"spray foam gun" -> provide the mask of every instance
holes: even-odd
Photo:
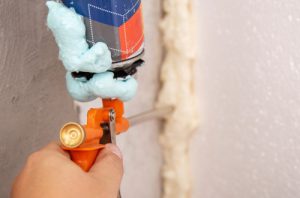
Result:
[[[124,78],[129,75],[132,76],[137,72],[137,68],[145,62],[141,59],[144,53],[144,41],[141,0],[131,1],[133,0],[111,0],[107,1],[97,0],[61,0],[65,6],[74,8],[77,14],[82,15],[86,29],[86,40],[91,48],[96,42],[103,42],[107,44],[111,53],[112,61],[112,66],[110,70],[114,74],[114,78]],[[172,112],[174,108],[168,107],[155,109],[127,119],[123,117],[124,111],[124,105],[122,101],[118,99],[102,99],[103,107],[98,109],[89,109],[87,116],[87,123],[83,126],[77,123],[71,122],[64,125],[60,131],[60,139],[63,149],[69,151],[72,160],[80,166],[85,171],[89,171],[95,160],[100,150],[108,143],[116,143],[115,136],[128,130],[129,126],[137,124],[152,118],[160,118]],[[95,75],[94,73],[77,71],[79,72],[72,72],[72,77],[75,78],[90,80]]]

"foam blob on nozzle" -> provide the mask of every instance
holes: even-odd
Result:
[[[74,71],[91,72],[98,73],[107,71],[111,67],[112,63],[111,54],[106,44],[99,42],[94,45],[89,49],[89,47],[86,41],[86,29],[83,20],[82,16],[78,15],[75,11],[64,6],[63,4],[52,1],[48,1],[46,4],[49,9],[47,20],[48,27],[50,28],[54,35],[57,44],[59,48],[59,57],[68,71]]]
[[[72,9],[67,8],[63,4],[52,1],[46,3],[49,9],[47,21],[48,26],[52,31],[59,49],[59,57],[68,72],[66,76],[67,88],[71,96],[76,100],[84,102],[93,100],[99,97],[104,99],[111,98],[117,98],[123,101],[128,101],[135,95],[137,88],[137,83],[135,79],[130,76],[120,79],[114,79],[114,74],[111,72],[106,72],[111,68],[112,62],[110,51],[105,43],[98,42],[90,48],[89,47],[86,41],[86,29],[83,22],[83,18]],[[72,72],[86,72],[93,73],[92,78],[88,80],[84,78],[76,78],[72,76]]]
[[[96,74],[90,80],[85,82],[83,81],[79,81],[73,78],[71,73],[69,71],[66,76],[67,82],[67,87],[70,95],[77,100],[82,102],[89,101],[93,100],[100,96],[105,99],[110,98],[118,98],[123,101],[127,101],[131,99],[135,95],[137,88],[138,84],[134,78],[129,76],[125,79],[119,80],[113,78],[113,72],[107,72]]]

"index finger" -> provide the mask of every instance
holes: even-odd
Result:
[[[60,153],[59,154],[70,159],[69,153],[65,151],[60,147],[58,143],[53,141],[54,142],[49,143],[49,144],[40,150],[45,151],[51,151],[56,153]]]

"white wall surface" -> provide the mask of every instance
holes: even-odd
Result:
[[[191,142],[191,160],[192,176],[194,181],[193,198],[295,198],[300,197],[300,40],[300,0],[195,0],[195,10],[197,14],[199,57],[197,63],[197,89],[199,97],[201,127]],[[119,144],[124,154],[125,160],[125,175],[122,188],[123,196],[133,198],[160,198],[161,186],[159,172],[162,161],[157,137],[160,130],[159,122],[153,121],[132,129],[127,133],[118,138]],[[146,32],[147,65],[140,70],[138,79],[140,84],[138,95],[127,106],[128,116],[153,107],[159,83],[159,67],[162,56],[161,43],[158,25],[161,7],[159,0],[143,1]]]
[[[194,198],[295,198],[300,197],[300,58],[300,0],[196,0],[198,17],[199,33],[199,54],[197,78],[201,117],[201,128],[192,142],[192,161],[194,181]]]

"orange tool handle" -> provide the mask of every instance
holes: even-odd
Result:
[[[115,113],[115,133],[119,134],[128,130],[129,126],[129,121],[123,117],[124,111],[124,106],[123,102],[117,99],[102,99],[103,107],[96,109],[89,109],[87,117],[87,124],[83,127],[78,126],[76,129],[80,131],[81,138],[79,142],[79,145],[75,147],[71,147],[66,144],[61,140],[64,146],[62,148],[70,153],[71,159],[77,164],[85,171],[89,171],[96,159],[98,154],[106,145],[100,143],[104,133],[101,125],[110,122],[110,113],[113,109]],[[77,137],[72,131],[72,128],[69,127],[66,133],[62,128],[61,133],[62,137],[62,131],[65,132],[65,136],[68,138]],[[63,127],[67,127],[70,125],[66,125]],[[106,143],[111,143],[110,141]]]

